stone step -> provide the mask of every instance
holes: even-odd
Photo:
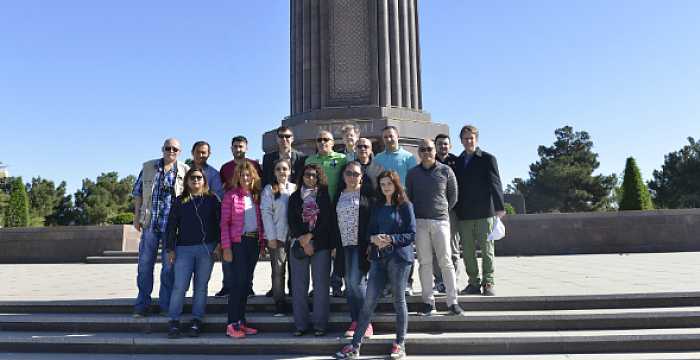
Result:
[[[138,255],[138,251],[126,251],[110,250],[107,250],[103,251],[102,255],[106,257],[123,257],[125,256],[130,257],[137,257]]]
[[[120,255],[118,256],[89,256],[85,258],[85,263],[90,264],[138,264],[138,256],[126,255]],[[156,262],[158,263],[162,262],[160,256],[158,256]]]
[[[207,333],[198,338],[167,339],[162,333],[153,334],[112,332],[108,333],[54,332],[22,332],[2,331],[0,335],[0,351],[17,352],[117,353],[140,354],[147,353],[168,354],[274,354],[330,356],[348,341],[334,332],[324,337],[295,337],[282,333],[266,333],[241,339],[226,338],[222,333]],[[611,330],[597,331],[474,332],[456,333],[409,333],[405,342],[408,355],[435,354],[540,354],[657,352],[700,351],[700,329],[677,329]],[[380,334],[365,342],[362,347],[362,355],[385,355],[389,350],[394,334]]]
[[[687,306],[700,306],[700,292],[670,292],[666,293],[579,295],[547,296],[496,296],[492,297],[476,296],[459,296],[460,305],[467,311],[520,310],[551,310],[596,309],[651,308]],[[105,299],[101,300],[39,301],[0,301],[0,313],[19,313],[23,312],[36,313],[46,312],[51,313],[132,313],[134,299]],[[248,312],[274,312],[274,299],[261,296],[255,296],[248,299]],[[221,313],[225,311],[227,298],[209,297],[207,308],[208,313]],[[331,312],[348,312],[347,301],[343,298],[331,298]],[[393,311],[392,297],[379,299],[377,311]],[[420,296],[411,296],[406,299],[410,311],[417,311],[422,302]],[[438,310],[446,310],[444,296],[438,296],[436,302]],[[186,303],[191,305],[191,299],[187,298]],[[186,305],[185,311],[189,311],[189,305]],[[153,310],[157,311],[158,307],[154,305]],[[288,303],[292,299],[287,297]]]
[[[443,312],[439,312],[431,316],[418,316],[414,313],[409,313],[408,328],[410,332],[466,332],[489,331],[495,332],[514,331],[552,331],[585,330],[667,328],[700,328],[700,307],[674,307],[669,308],[530,311],[492,311],[468,312],[463,316],[450,316]],[[144,318],[135,318],[127,314],[84,313],[78,314],[55,313],[3,313],[0,317],[0,331],[31,331],[40,332],[45,330],[73,332],[159,332],[163,333],[167,332],[169,318],[165,316],[151,316]],[[295,330],[292,315],[275,317],[270,313],[251,313],[246,317],[249,323],[263,332],[277,332],[290,333]],[[373,326],[377,332],[394,332],[396,318],[393,313],[377,313],[373,319]],[[222,332],[227,323],[227,316],[223,314],[208,314],[205,320],[204,332]],[[336,314],[330,316],[327,330],[338,332],[344,331],[351,321],[348,314]],[[183,326],[187,323],[190,316],[185,314],[182,320]]]

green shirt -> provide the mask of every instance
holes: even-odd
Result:
[[[305,164],[316,164],[322,167],[328,182],[328,189],[331,200],[334,201],[339,181],[341,178],[341,171],[347,162],[346,156],[344,154],[332,151],[329,155],[323,155],[315,154],[307,157]]]

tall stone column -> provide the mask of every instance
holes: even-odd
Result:
[[[340,128],[347,123],[354,123],[361,128],[362,136],[372,138],[380,145],[381,129],[390,124],[399,128],[402,143],[410,149],[416,146],[420,139],[449,131],[446,125],[432,123],[430,115],[422,109],[419,32],[417,0],[290,0],[290,114],[281,123],[292,128],[296,136],[296,147],[310,153],[315,147],[314,140],[319,129],[329,130],[341,139]],[[263,145],[265,151],[274,151],[276,146],[274,130],[264,134]]]

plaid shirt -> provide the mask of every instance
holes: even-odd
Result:
[[[167,222],[175,191],[174,187],[177,173],[177,166],[172,166],[168,173],[164,172],[163,163],[162,158],[158,163],[151,200],[151,221],[148,229],[143,229],[157,233],[166,233]],[[133,197],[142,197],[143,180],[142,179],[143,171],[141,171],[132,191]]]

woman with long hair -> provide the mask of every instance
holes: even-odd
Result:
[[[396,338],[393,343],[390,355],[390,359],[401,359],[405,357],[404,343],[407,330],[407,309],[404,289],[414,258],[412,245],[415,239],[416,228],[414,211],[403,190],[399,176],[395,171],[384,171],[378,177],[380,197],[372,210],[368,229],[371,243],[369,251],[370,263],[369,281],[365,301],[359,316],[358,325],[351,342],[334,355],[338,359],[353,359],[358,358],[364,333],[369,325],[379,297],[387,280],[391,283],[396,315]]]
[[[285,274],[288,254],[286,250],[288,241],[287,207],[290,195],[296,190],[296,185],[290,181],[291,167],[290,161],[286,159],[279,159],[273,164],[274,176],[271,184],[266,185],[262,193],[261,207],[263,223],[272,265],[272,296],[276,307],[274,316],[283,316],[285,311]]]
[[[193,303],[192,310],[193,319],[188,330],[188,335],[192,337],[199,336],[206,308],[208,284],[215,259],[218,253],[220,209],[220,202],[217,196],[209,190],[207,178],[201,168],[191,168],[184,176],[185,187],[182,195],[176,198],[171,208],[168,221],[166,242],[167,256],[167,262],[174,266],[175,273],[174,284],[169,307],[169,313],[170,319],[168,337],[175,338],[180,337],[180,319],[186,292],[194,275]]]
[[[255,166],[249,160],[235,166],[233,175],[228,186],[229,190],[224,195],[221,210],[221,244],[224,261],[231,263],[227,277],[231,283],[227,285],[231,290],[228,299],[228,323],[225,335],[235,338],[243,338],[247,335],[254,335],[258,333],[257,329],[250,327],[246,321],[245,312],[253,274],[264,243],[264,233],[260,208],[261,190],[261,182]]]
[[[293,335],[300,336],[313,329],[315,337],[325,335],[330,311],[329,292],[331,250],[336,248],[338,244],[335,221],[335,210],[331,202],[328,191],[327,181],[321,166],[316,164],[306,164],[299,176],[297,183],[297,189],[290,197],[287,212],[289,231],[292,242],[289,259],[291,266],[291,270],[294,324],[296,329]],[[312,275],[314,287],[313,304],[313,317],[311,318],[307,301],[307,296],[309,285],[309,267]]]
[[[345,282],[347,301],[350,308],[351,323],[344,337],[353,337],[366,292],[366,275],[369,268],[369,263],[367,257],[367,251],[369,243],[368,226],[373,195],[371,186],[364,186],[363,179],[362,165],[357,161],[350,161],[341,172],[342,181],[338,186],[339,191],[335,202],[336,206],[337,222],[342,248],[338,249],[343,253]],[[370,323],[365,332],[365,337],[369,337],[374,333]]]

